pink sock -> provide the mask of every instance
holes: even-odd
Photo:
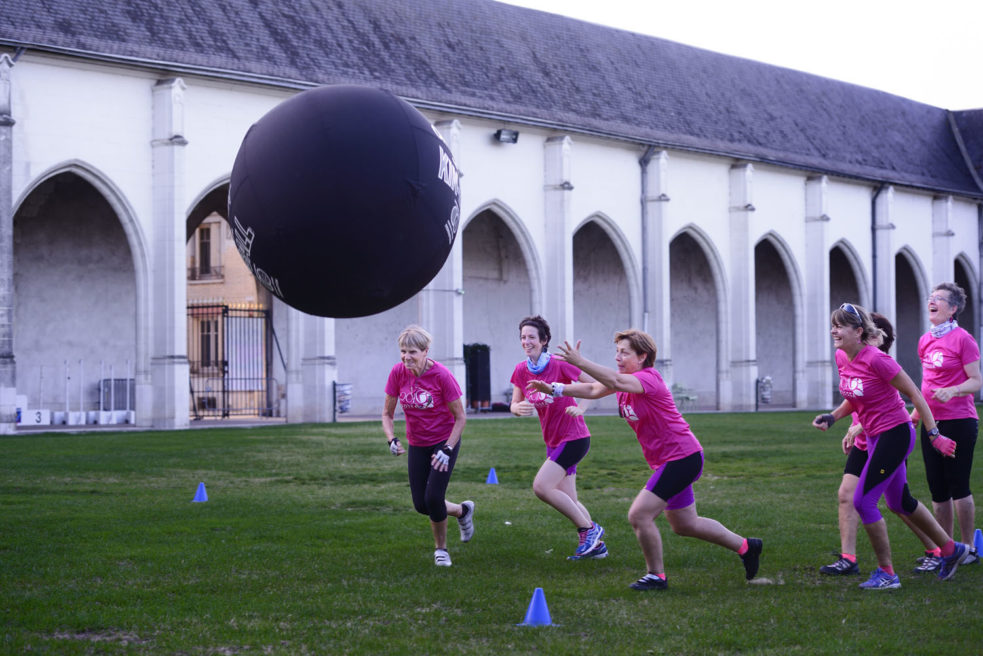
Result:
[[[737,553],[742,556],[747,552],[749,547],[747,539],[745,538],[742,543],[741,547],[739,548]]]
[[[950,540],[946,544],[941,546],[940,553],[942,557],[947,557],[951,556],[954,550],[955,544],[954,540]]]

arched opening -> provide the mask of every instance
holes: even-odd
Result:
[[[764,239],[757,244],[754,251],[755,263],[755,302],[756,348],[759,378],[770,377],[772,382],[772,406],[795,406],[795,375],[796,309],[792,286],[787,269],[777,248],[770,240]]]
[[[187,249],[186,253],[188,321],[187,333],[190,380],[190,415],[195,419],[246,416],[282,416],[285,410],[282,406],[285,364],[275,342],[272,313],[272,294],[258,282],[237,252],[231,228],[227,221],[228,181],[217,185],[196,201],[186,220]]]
[[[683,392],[677,395],[677,403],[684,407],[691,405],[697,408],[714,409],[718,403],[717,377],[719,353],[719,325],[717,287],[710,262],[702,247],[692,235],[684,232],[675,237],[669,244],[670,270],[670,336],[672,348],[673,382]]]
[[[27,403],[33,408],[45,408],[60,412],[128,411],[135,407],[134,372],[139,368],[137,339],[138,305],[138,277],[128,236],[113,205],[90,181],[75,173],[65,171],[46,178],[26,196],[14,215],[14,340],[19,394],[27,394]],[[120,380],[120,384],[108,383],[110,379]]]
[[[482,398],[468,399],[471,406],[476,400],[481,408],[489,404],[506,402],[511,399],[511,374],[515,364],[523,357],[518,338],[518,324],[521,319],[535,311],[532,302],[532,279],[529,265],[518,240],[501,216],[491,209],[485,209],[472,218],[462,232],[463,300],[464,327],[463,338],[465,344],[483,344],[488,346],[489,353],[488,372],[488,399]]]
[[[625,265],[615,244],[609,235],[597,221],[587,221],[573,235],[573,261],[574,337],[582,342],[583,352],[606,366],[611,366],[614,351],[613,336],[616,331],[631,327],[631,298]],[[611,409],[616,407],[614,396],[598,401],[596,407]]]
[[[966,293],[966,306],[960,313],[957,320],[960,326],[972,335],[978,338],[977,326],[977,286],[968,264],[961,258],[957,258],[954,264],[954,280]]]

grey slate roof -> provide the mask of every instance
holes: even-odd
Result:
[[[646,144],[699,151],[975,197],[983,197],[952,128],[958,126],[975,167],[983,163],[983,122],[975,112],[958,112],[951,122],[946,110],[871,89],[550,14],[483,0],[4,0],[0,14],[0,46],[32,48],[149,66],[169,73],[217,75],[293,87],[345,82],[383,87],[420,105],[460,113],[610,136]]]

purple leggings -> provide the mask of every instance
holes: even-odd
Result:
[[[870,524],[883,519],[878,507],[879,497],[884,496],[888,506],[893,512],[908,515],[917,508],[917,501],[911,495],[907,485],[906,474],[906,459],[913,449],[916,435],[914,427],[909,421],[894,427],[878,435],[868,437],[868,460],[861,473],[857,488],[854,495],[854,504],[864,524]]]

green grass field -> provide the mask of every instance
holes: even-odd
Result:
[[[566,561],[577,540],[568,522],[533,496],[530,482],[546,454],[535,418],[471,419],[449,491],[450,500],[475,500],[476,537],[462,546],[452,519],[449,544],[454,566],[434,568],[428,520],[411,509],[404,459],[389,456],[378,422],[176,431],[14,435],[0,438],[0,650],[6,654],[645,654],[971,654],[983,651],[983,565],[962,567],[950,583],[910,572],[921,546],[895,516],[887,519],[902,585],[898,591],[859,591],[861,577],[827,578],[816,571],[838,547],[835,496],[844,463],[838,446],[844,425],[825,435],[808,425],[814,413],[790,413],[697,414],[687,417],[706,450],[706,472],[696,486],[698,510],[743,535],[764,538],[761,572],[776,585],[747,586],[738,556],[717,546],[673,535],[660,517],[670,590],[640,593],[626,586],[644,572],[643,560],[625,513],[649,474],[634,436],[618,417],[587,417],[593,436],[591,452],[579,468],[580,497],[607,531],[608,559],[583,562]],[[520,627],[535,588],[543,587],[553,626]],[[915,497],[929,500],[919,455],[911,459],[909,477]],[[865,576],[876,565],[862,530],[858,552]],[[207,485],[208,503],[190,503],[201,481]],[[978,496],[983,485],[979,466],[972,479]],[[495,467],[499,485],[485,484],[490,467]]]

